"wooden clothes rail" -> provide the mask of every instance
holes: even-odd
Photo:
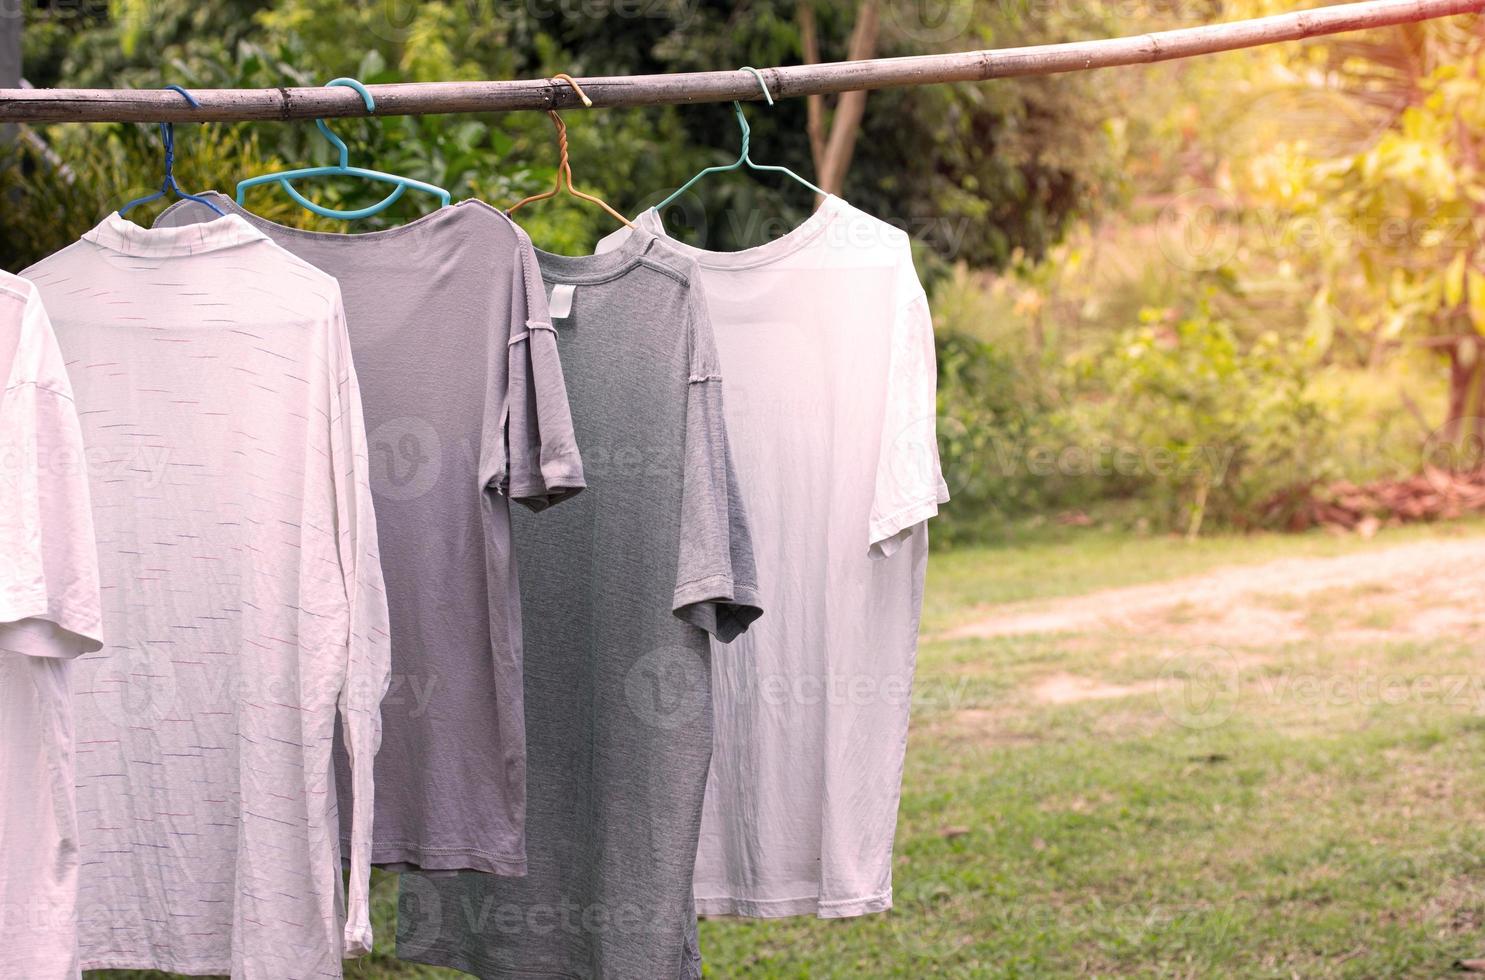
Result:
[[[767,68],[760,71],[775,98],[1035,75],[1158,62],[1344,32],[1417,22],[1485,10],[1485,0],[1369,0],[1259,18],[1117,38],[994,50]],[[0,89],[0,122],[183,122],[285,120],[367,115],[360,95],[348,88],[191,89],[199,105],[190,107],[177,93],[164,90],[60,89]],[[581,104],[571,86],[546,80],[372,84],[377,116],[574,108]],[[577,79],[596,107],[629,107],[760,99],[763,95],[754,76],[738,70]]]

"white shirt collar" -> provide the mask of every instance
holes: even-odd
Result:
[[[174,227],[144,228],[114,212],[81,237],[85,240],[121,254],[150,257],[186,256],[266,239],[266,235],[237,214],[231,213],[208,222]]]

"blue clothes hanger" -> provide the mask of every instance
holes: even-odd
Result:
[[[165,152],[164,177],[160,190],[148,195],[127,202],[118,209],[118,214],[122,215],[138,205],[162,198],[172,192],[181,198],[204,204],[218,215],[225,217],[225,212],[207,198],[191,194],[180,188],[173,175],[174,153],[174,123],[160,123]],[[179,85],[171,84],[164,88],[180,93],[192,107],[199,107],[199,103],[184,89]]]
[[[742,133],[741,154],[733,164],[708,167],[699,172],[656,206],[656,210],[662,210],[682,196],[686,191],[704,177],[710,174],[736,170],[744,166],[757,171],[769,171],[782,173],[792,178],[821,196],[828,196],[826,192],[809,181],[783,166],[758,164],[750,159],[750,129],[739,102],[732,103]],[[745,66],[738,70],[752,73],[762,89],[768,106],[773,106],[773,99],[761,74],[756,68]]]
[[[316,126],[338,151],[339,161],[337,165],[302,168],[266,174],[245,179],[236,185],[236,203],[243,205],[247,190],[258,185],[277,183],[297,204],[323,217],[351,220],[370,217],[393,205],[408,188],[438,197],[441,207],[450,205],[451,192],[434,185],[403,176],[348,165],[348,149],[345,143],[331,131],[323,119],[316,119]],[[379,202],[360,209],[340,210],[326,208],[307,199],[291,184],[292,180],[323,176],[351,176],[395,185],[395,189]],[[328,83],[326,87],[343,86],[352,88],[360,94],[368,112],[375,113],[374,97],[359,81],[349,78],[337,78]]]

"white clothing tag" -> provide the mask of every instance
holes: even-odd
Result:
[[[554,284],[549,304],[549,314],[554,319],[570,317],[575,284]]]

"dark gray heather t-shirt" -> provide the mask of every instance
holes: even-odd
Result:
[[[522,696],[522,627],[508,500],[515,498],[538,509],[584,486],[556,344],[529,238],[501,212],[475,200],[446,207],[395,229],[358,234],[306,232],[262,220],[214,194],[219,207],[241,214],[276,243],[339,280],[364,406],[373,495],[391,623],[393,681],[382,705],[383,739],[375,761],[374,863],[395,868],[468,869],[518,876],[525,870],[526,751]],[[336,763],[342,842],[349,840],[350,789],[345,753],[337,744]],[[217,217],[202,205],[182,201],[162,214],[155,225],[184,225]]]
[[[723,420],[723,385],[695,263],[647,235],[635,235],[616,252],[578,258],[538,255],[549,290],[579,446],[583,451],[588,488],[580,497],[537,519],[516,515],[515,538],[522,560],[530,798],[527,878],[402,876],[398,917],[398,956],[486,977],[670,978],[682,975],[702,803],[712,746],[709,633],[730,641],[760,614],[751,540],[734,478]]]

